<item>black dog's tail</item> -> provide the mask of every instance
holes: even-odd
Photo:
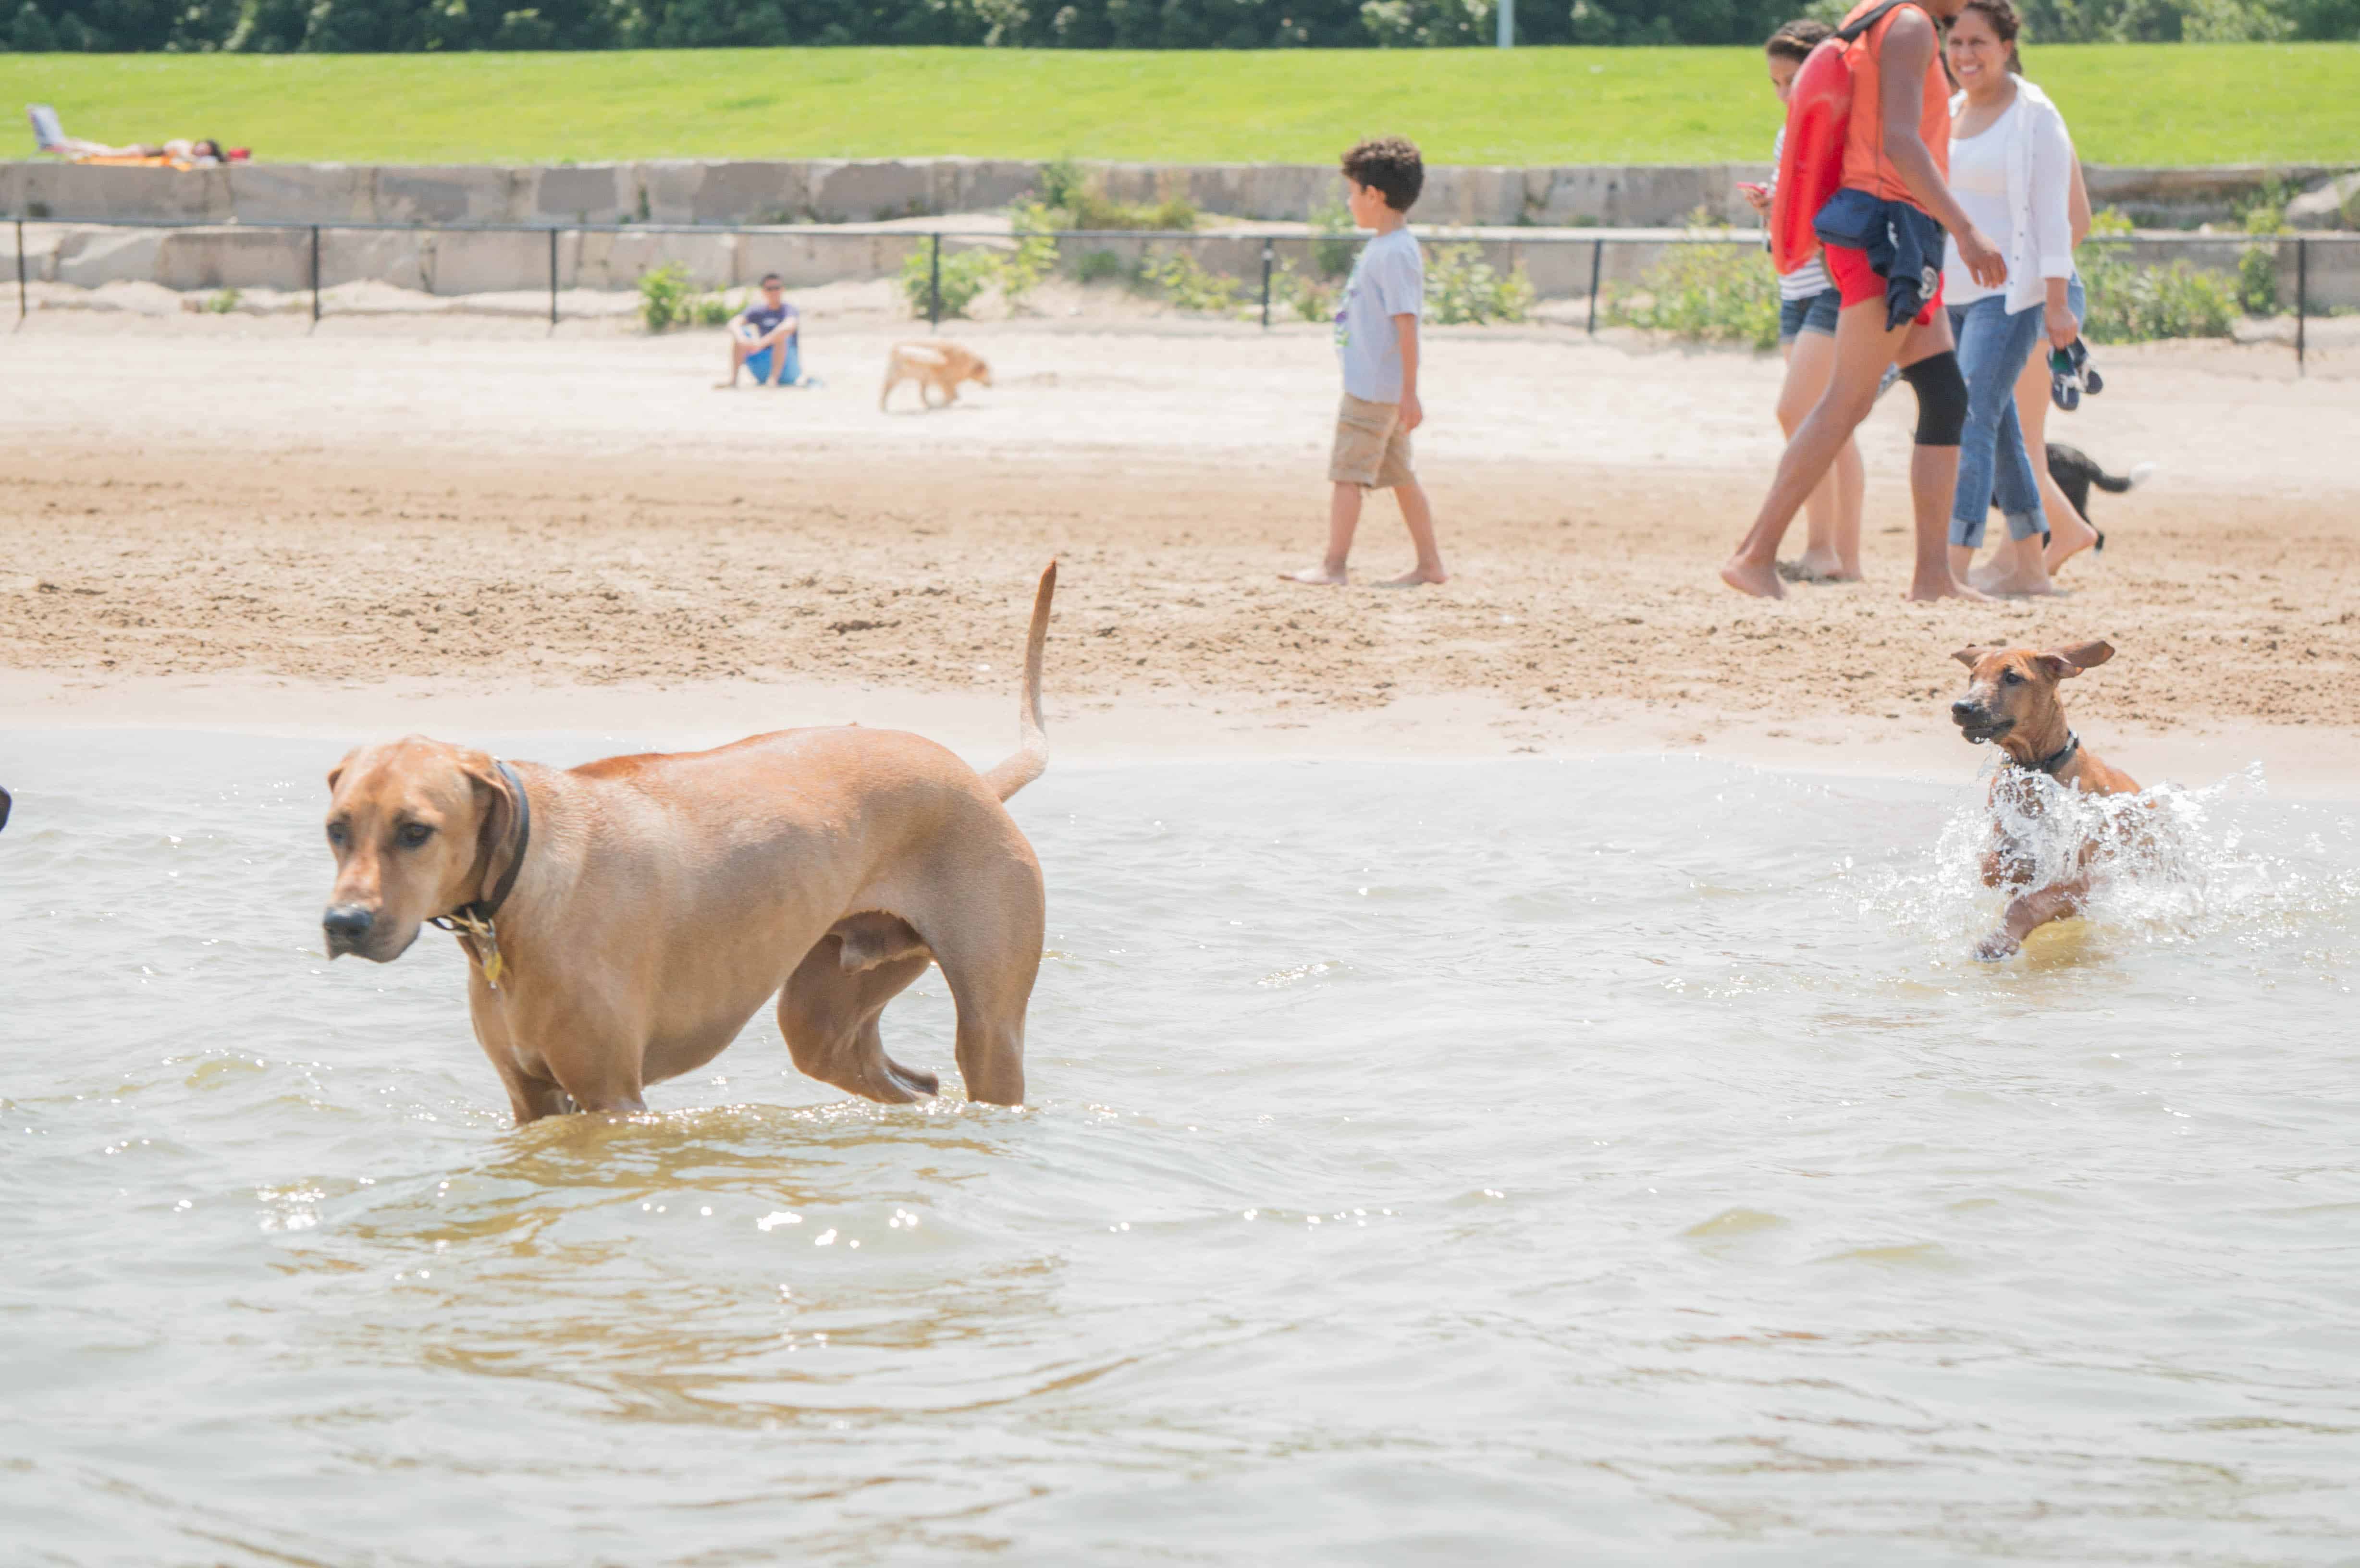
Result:
[[[2119,477],[2106,474],[2093,463],[2091,466],[2091,481],[2098,488],[2108,493],[2118,494],[2126,493],[2151,477],[2157,468],[2151,462],[2135,465],[2128,476]]]

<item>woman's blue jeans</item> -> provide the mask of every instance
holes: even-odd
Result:
[[[1995,502],[2006,518],[2010,536],[2017,540],[2043,534],[2046,528],[2036,473],[2023,439],[2015,399],[2015,385],[2043,332],[2044,312],[2038,305],[2010,315],[2003,295],[1993,295],[1949,310],[1960,366],[1968,387],[1968,416],[1962,438],[1950,535],[1951,544],[1973,549],[1983,544],[1989,511]]]

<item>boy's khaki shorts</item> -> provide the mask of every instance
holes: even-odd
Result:
[[[1368,401],[1345,394],[1339,408],[1328,476],[1332,483],[1353,484],[1365,488],[1390,488],[1414,480],[1411,433],[1400,428],[1400,404]]]

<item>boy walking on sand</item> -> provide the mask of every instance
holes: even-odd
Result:
[[[1405,587],[1446,582],[1426,497],[1412,469],[1411,434],[1424,420],[1418,395],[1419,336],[1424,268],[1419,246],[1406,228],[1406,213],[1423,190],[1422,158],[1415,145],[1398,136],[1362,141],[1342,159],[1349,211],[1358,227],[1376,231],[1356,261],[1335,320],[1335,338],[1342,370],[1343,392],[1328,470],[1332,487],[1328,547],[1322,564],[1281,576],[1305,584],[1342,585],[1366,490],[1393,487],[1417,555],[1415,568],[1382,585]]]

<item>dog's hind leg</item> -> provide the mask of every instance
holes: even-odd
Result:
[[[885,1103],[904,1103],[938,1093],[937,1075],[897,1063],[885,1053],[878,1018],[888,1002],[927,971],[933,957],[921,947],[872,960],[866,950],[865,931],[856,929],[847,932],[831,931],[811,949],[783,988],[778,1007],[778,1021],[797,1068],[805,1074],[866,1098]]]
[[[1025,1087],[1023,1056],[1026,1011],[1041,958],[1044,914],[1037,872],[1026,878],[1011,866],[997,886],[960,900],[961,909],[940,924],[942,934],[932,945],[957,1007],[956,1058],[969,1100],[1007,1105],[1022,1105]]]

